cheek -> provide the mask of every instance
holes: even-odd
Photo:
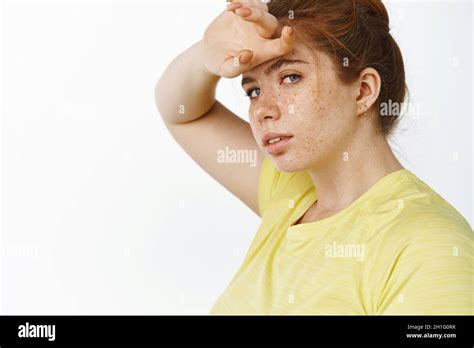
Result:
[[[307,137],[320,134],[321,131],[327,127],[326,125],[330,108],[330,102],[331,91],[326,91],[318,90],[316,81],[311,81],[297,90],[292,101],[294,108],[294,115],[288,115],[293,117],[294,126],[297,126],[299,132]]]
[[[260,131],[260,125],[254,113],[254,107],[251,105],[249,108],[248,116],[249,118],[249,122],[252,132],[254,134],[254,138]]]
[[[347,98],[339,86],[332,84],[321,84],[321,88],[318,92],[317,88],[311,89],[301,90],[295,100],[295,114],[293,128],[299,135],[302,153],[310,156],[318,154],[321,155],[339,147],[346,137],[352,126],[351,120],[347,119],[349,114],[347,107],[349,104],[346,99]]]
[[[310,94],[306,95],[302,98],[303,105],[306,105],[306,109],[311,110],[308,116],[308,120],[310,120],[314,128],[318,129],[320,131],[328,132],[327,136],[332,136],[345,131],[343,130],[353,126],[354,119],[352,116],[352,112],[346,89],[344,86],[338,85],[333,81],[330,83],[324,84],[319,91],[315,90]]]
[[[289,91],[285,91],[284,89],[280,89],[277,96],[277,99],[280,111],[283,117],[294,118],[295,113],[296,114],[299,107],[298,106],[300,103],[300,93],[297,89],[293,89]]]

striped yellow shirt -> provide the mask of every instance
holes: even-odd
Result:
[[[242,264],[228,286],[212,307],[209,314],[327,314],[350,315],[381,314],[473,314],[473,230],[458,211],[408,169],[402,169],[388,174],[346,208],[332,216],[318,221],[294,225],[318,197],[308,172],[286,173],[280,172],[269,159],[265,158],[260,172],[258,198],[262,221]]]

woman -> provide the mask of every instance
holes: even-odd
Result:
[[[384,4],[375,0],[332,0],[272,1],[268,5],[258,0],[232,1],[208,27],[202,40],[176,58],[161,77],[155,91],[158,108],[171,134],[199,165],[263,219],[243,263],[227,288],[211,309],[211,314],[472,314],[473,234],[468,222],[446,201],[396,159],[387,141],[399,119],[399,112],[380,112],[388,105],[399,105],[404,101],[406,88],[403,60],[399,48],[389,32],[389,20]],[[250,99],[249,124],[215,101],[215,89],[220,77],[234,78],[242,74],[242,87]],[[216,152],[227,147],[256,151],[257,166],[216,161]]]

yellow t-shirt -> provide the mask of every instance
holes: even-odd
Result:
[[[349,315],[382,314],[473,314],[473,230],[459,212],[410,171],[403,169],[388,174],[345,209],[327,218],[309,223],[293,225],[317,199],[316,190],[307,171],[292,173],[280,172],[269,159],[265,158],[260,172],[258,198],[262,221],[242,264],[226,289],[213,306],[208,314],[326,314]]]

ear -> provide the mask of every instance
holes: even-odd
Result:
[[[381,80],[380,76],[376,70],[369,67],[362,70],[359,76],[358,83],[359,94],[356,99],[357,107],[357,116],[362,115],[366,116],[369,109],[373,106],[377,99],[379,95],[381,86]]]

